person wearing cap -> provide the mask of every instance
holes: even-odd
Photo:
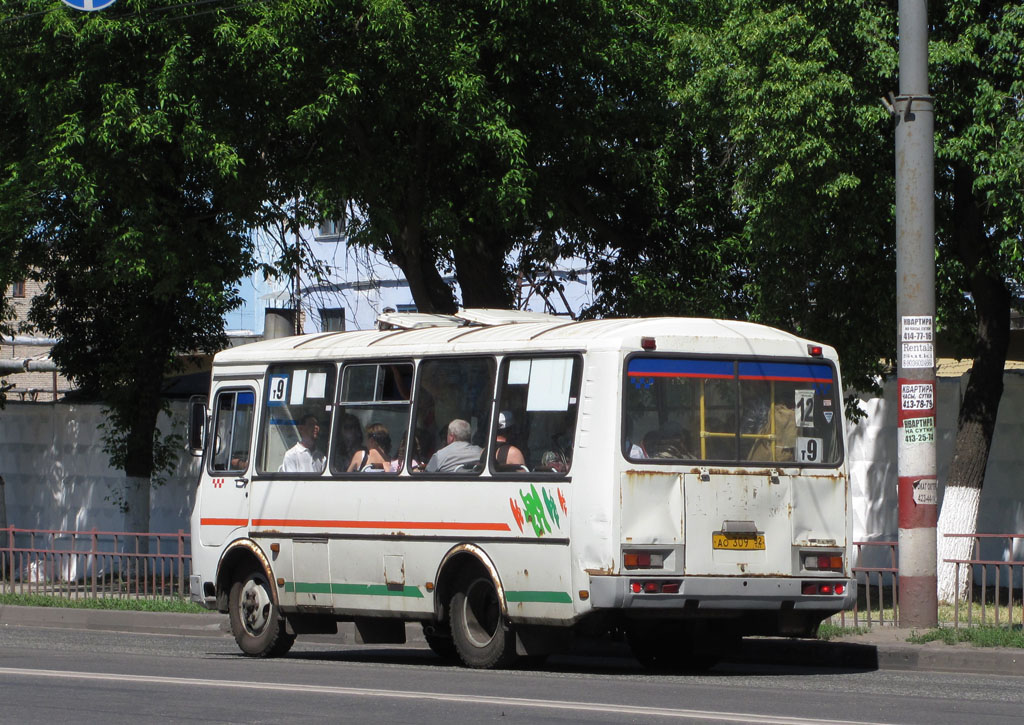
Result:
[[[510,437],[514,421],[513,413],[507,410],[499,412],[497,429],[495,440],[495,470],[504,472],[528,470],[525,464],[525,459],[521,450],[510,442]]]

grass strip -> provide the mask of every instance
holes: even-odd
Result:
[[[826,621],[820,624],[817,637],[819,640],[826,641],[846,636],[861,635],[869,631],[868,628],[851,626],[839,626]]]
[[[919,633],[915,632],[908,637],[907,641],[915,644],[921,644],[934,641],[941,641],[949,645],[968,643],[977,647],[997,647],[1024,648],[1024,632],[1019,624],[1012,627],[964,627],[957,629],[942,627]]]
[[[192,602],[182,599],[154,599],[119,597],[79,598],[67,598],[49,595],[31,594],[0,594],[0,605],[44,607],[59,607],[68,608],[183,613],[205,613],[209,611]]]

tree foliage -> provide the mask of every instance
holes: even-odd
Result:
[[[4,28],[3,107],[15,123],[5,129],[20,151],[4,158],[5,184],[22,190],[22,198],[4,198],[4,231],[20,222],[23,243],[31,250],[46,291],[35,300],[31,318],[40,331],[60,338],[51,356],[84,393],[104,401],[111,413],[106,439],[113,461],[130,476],[147,480],[167,460],[167,444],[156,431],[164,376],[176,370],[183,352],[214,351],[224,345],[222,315],[238,302],[231,285],[250,270],[247,227],[261,213],[262,190],[257,138],[248,139],[232,104],[245,97],[242,84],[225,83],[227,64],[215,55],[214,26],[185,9],[156,14],[160,2],[128,0],[103,13],[82,13],[41,0],[5,5],[0,16]]]

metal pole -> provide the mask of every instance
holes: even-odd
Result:
[[[934,319],[935,315],[933,98],[929,96],[928,69],[927,0],[899,0],[899,96],[894,100],[895,114],[897,275],[898,355],[898,486],[900,627],[934,627],[937,623],[936,535],[937,507],[935,439],[935,400]]]

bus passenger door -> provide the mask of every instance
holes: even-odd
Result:
[[[249,526],[249,484],[251,479],[252,439],[256,395],[254,389],[223,386],[216,390],[213,397],[212,420],[207,444],[208,448],[207,464],[201,479],[200,506],[200,539],[203,546],[220,546],[235,529]]]

